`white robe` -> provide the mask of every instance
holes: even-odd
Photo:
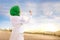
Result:
[[[22,16],[11,16],[10,19],[13,27],[11,35],[9,40],[24,40],[24,33],[23,35],[24,31],[24,27],[22,25],[28,22],[29,18]],[[26,19],[26,20],[25,21],[25,19]]]

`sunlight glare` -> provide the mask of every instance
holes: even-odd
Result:
[[[52,23],[44,23],[40,25],[41,27],[39,28],[43,31],[55,32],[58,31],[57,27]]]

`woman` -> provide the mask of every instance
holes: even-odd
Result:
[[[13,16],[10,16],[10,19],[13,27],[12,32],[10,38],[10,40],[24,40],[24,33],[23,35],[24,31],[24,30],[22,26],[23,24],[28,23],[31,17],[32,13],[33,12],[29,11],[30,15],[30,17],[28,17],[27,21],[26,19],[25,21],[26,17],[24,17],[25,15],[24,14],[20,14],[19,10],[20,10],[18,6],[15,6],[10,10],[10,14]],[[12,9],[13,11],[12,13],[11,11]],[[19,11],[16,10],[17,8],[18,10]]]

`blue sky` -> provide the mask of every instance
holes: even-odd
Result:
[[[10,19],[9,15],[10,17],[9,12],[11,7],[15,5],[19,5],[21,9],[22,12],[24,13],[28,13],[29,10],[32,10],[33,16],[32,17],[33,22],[34,20],[33,24],[40,25],[40,23],[51,23],[59,25],[58,26],[59,29],[60,27],[59,28],[60,24],[59,26],[60,22],[59,19],[60,21],[60,0],[0,0],[0,28],[6,28],[11,27],[10,20]]]

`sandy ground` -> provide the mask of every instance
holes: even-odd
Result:
[[[47,35],[35,34],[25,34],[25,40],[60,40],[60,37]]]
[[[60,37],[47,35],[35,34],[31,34],[25,33],[24,36],[24,40],[60,40]],[[9,40],[10,34],[10,32],[6,31],[0,31],[0,40]]]

